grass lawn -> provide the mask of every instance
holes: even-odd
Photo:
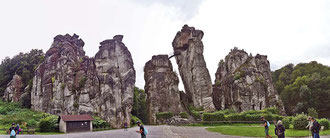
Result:
[[[264,137],[265,135],[264,131],[264,127],[263,127],[258,124],[236,124],[234,125],[226,125],[210,126],[207,130],[212,132],[216,132],[227,135],[243,136],[256,137]],[[290,137],[294,137],[307,136],[310,134],[308,130],[302,130],[286,129],[285,134],[285,136]],[[275,136],[274,129],[275,129],[274,125],[271,125],[270,128],[269,133],[271,136]],[[321,132],[320,135],[330,135],[330,130],[326,130]]]

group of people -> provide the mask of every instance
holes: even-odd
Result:
[[[315,119],[315,118],[309,116],[308,118],[307,118],[309,122],[307,126],[306,127],[307,129],[308,127],[311,132],[313,138],[320,138],[319,134],[320,128],[321,130],[321,126]]]
[[[15,127],[15,123],[12,123],[12,125],[9,129],[8,133],[10,134],[10,138],[16,138],[16,135],[20,133],[21,132],[21,128],[20,128],[18,123]]]
[[[311,132],[313,138],[320,138],[319,134],[320,128],[321,130],[321,126],[315,119],[315,118],[309,116],[308,118],[307,118],[309,122],[306,128],[310,128],[309,129]],[[275,129],[275,136],[276,134],[278,138],[285,138],[285,128],[282,124],[282,122],[280,119],[278,122],[274,121]],[[270,134],[269,136],[269,131],[270,123],[263,117],[261,117],[261,121],[263,121],[263,124],[260,124],[265,127],[265,132],[266,138],[271,138]]]

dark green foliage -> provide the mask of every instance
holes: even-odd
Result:
[[[203,111],[205,109],[202,107],[196,107],[189,105],[188,108],[190,111]]]
[[[186,112],[182,112],[179,114],[181,118],[188,118],[188,113]]]
[[[318,112],[313,108],[308,108],[308,116],[315,117],[313,118],[318,118]]]
[[[79,109],[79,104],[76,102],[74,102],[73,107],[77,109],[78,107]]]
[[[301,129],[299,130],[304,129],[306,129],[306,127],[308,123],[307,117],[308,117],[307,115],[303,114],[297,114],[293,119],[292,121],[294,129]]]
[[[7,86],[7,85],[15,74],[20,75],[22,78],[23,86],[22,90],[23,89],[28,85],[29,85],[29,89],[30,91],[32,87],[33,86],[28,84],[32,84],[32,80],[34,75],[34,72],[37,67],[40,63],[44,61],[44,53],[40,50],[34,49],[27,53],[20,53],[12,58],[7,57],[3,59],[0,65],[0,97],[2,97]]]
[[[323,126],[324,126],[324,130],[328,130],[329,128],[330,123],[328,119],[324,118],[323,118],[319,120],[320,125]]]
[[[140,121],[142,120],[137,117],[133,115],[131,117],[131,125],[136,125],[136,121],[137,123],[138,121],[142,123],[140,124],[143,124],[143,121]]]
[[[161,113],[156,113],[156,116],[157,120],[165,120],[170,118],[174,116],[172,112],[159,112]]]
[[[243,115],[239,113],[232,113],[234,114],[230,114],[226,116],[226,120],[231,121],[244,121],[244,115]]]
[[[58,127],[57,120],[58,122],[58,117],[54,115],[50,116],[40,120],[39,127],[40,132],[51,132],[58,131]]]
[[[285,106],[286,113],[289,115],[293,115],[296,113],[300,113],[304,112],[307,113],[309,108],[314,108],[318,112],[318,116],[329,117],[328,109],[330,109],[330,92],[330,67],[320,64],[315,61],[308,63],[300,63],[295,66],[292,64],[287,65],[276,71],[272,74],[274,84],[276,89],[279,93]]]
[[[146,99],[146,95],[145,91],[136,87],[134,89],[133,106],[132,113],[131,111],[132,115],[133,115],[142,120],[142,122],[147,123],[147,114]]]
[[[110,124],[108,123],[104,120],[99,117],[95,116],[93,116],[94,121],[93,119],[92,123],[94,128],[97,127],[95,128],[99,128],[110,127]]]
[[[82,90],[84,87],[86,83],[87,78],[86,77],[82,77],[79,81],[79,85],[77,89],[78,90]]]
[[[199,112],[200,111],[196,111],[192,110],[191,113],[191,114],[195,120],[197,120],[201,119],[202,116],[201,115]]]
[[[35,128],[36,127],[38,122],[36,121],[37,120],[31,119],[27,121],[27,127],[30,128]]]
[[[224,114],[221,112],[216,112],[212,113],[204,113],[202,117],[203,121],[224,121],[225,119]]]
[[[293,118],[285,117],[282,121],[282,125],[287,129],[289,129],[290,128],[291,120]]]

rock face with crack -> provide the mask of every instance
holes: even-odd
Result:
[[[147,94],[147,98],[146,103],[147,101],[148,122],[151,124],[157,124],[156,114],[160,112],[171,112],[175,114],[180,113],[183,109],[181,105],[180,98],[180,93],[178,87],[179,79],[177,75],[173,70],[171,62],[168,58],[168,55],[156,55],[158,56],[153,56],[151,60],[146,63],[144,68],[145,90]]]
[[[117,128],[121,127],[124,122],[129,122],[130,118],[129,114],[132,108],[133,89],[135,81],[135,72],[131,55],[127,48],[122,42],[123,36],[119,35],[114,37],[114,39],[106,40],[102,42],[99,51],[94,58],[86,57],[83,49],[84,43],[77,34],[72,36],[68,35],[59,35],[55,37],[52,45],[45,55],[45,61],[36,69],[31,94],[31,108],[38,111],[42,111],[54,114],[96,114],[110,123],[112,127]]]
[[[196,107],[204,107],[205,109],[209,109],[213,110],[214,108],[212,97],[212,84],[209,72],[206,65],[203,54],[203,47],[202,39],[204,34],[201,30],[197,30],[193,27],[191,27],[184,25],[182,29],[176,35],[172,43],[177,64],[178,64],[180,75],[182,79],[184,85],[185,91],[189,99],[189,102],[193,104]]]
[[[247,54],[244,50],[240,50],[235,47],[226,57],[224,61],[222,60],[220,61],[219,66],[216,73],[216,78],[215,83],[213,87],[213,99],[215,107],[219,110],[224,109],[233,109],[239,112],[249,110],[261,110],[268,107],[278,107],[283,114],[284,112],[283,105],[276,90],[274,88],[272,81],[270,66],[267,56],[257,54],[255,57]]]
[[[19,102],[20,100],[21,95],[23,94],[23,90],[22,89],[23,85],[22,78],[18,75],[14,75],[12,80],[7,84],[7,87],[4,93],[3,99],[5,100],[3,101],[10,102]]]

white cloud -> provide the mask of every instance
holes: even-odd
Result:
[[[7,56],[11,57],[19,52],[26,52],[34,48],[48,50],[55,35],[67,33],[71,34],[76,33],[85,41],[85,50],[88,56],[94,56],[98,50],[99,42],[111,38],[117,34],[124,34],[124,42],[132,54],[137,75],[136,86],[144,88],[143,67],[146,62],[151,59],[152,55],[172,53],[173,49],[171,43],[176,33],[186,23],[204,31],[204,54],[208,69],[213,81],[219,60],[224,58],[232,48],[236,46],[254,54],[258,53],[268,55],[272,69],[277,69],[289,63],[307,62],[314,60],[330,66],[329,46],[330,28],[330,3],[322,0],[279,0],[275,1],[255,0],[203,0],[169,0],[142,1],[124,0],[72,0],[68,1],[64,0],[51,1],[37,0],[14,0],[10,1],[0,1],[0,15],[1,19],[0,26],[0,60]],[[177,69],[175,60],[171,60],[176,71]],[[184,89],[181,83],[180,89]]]

